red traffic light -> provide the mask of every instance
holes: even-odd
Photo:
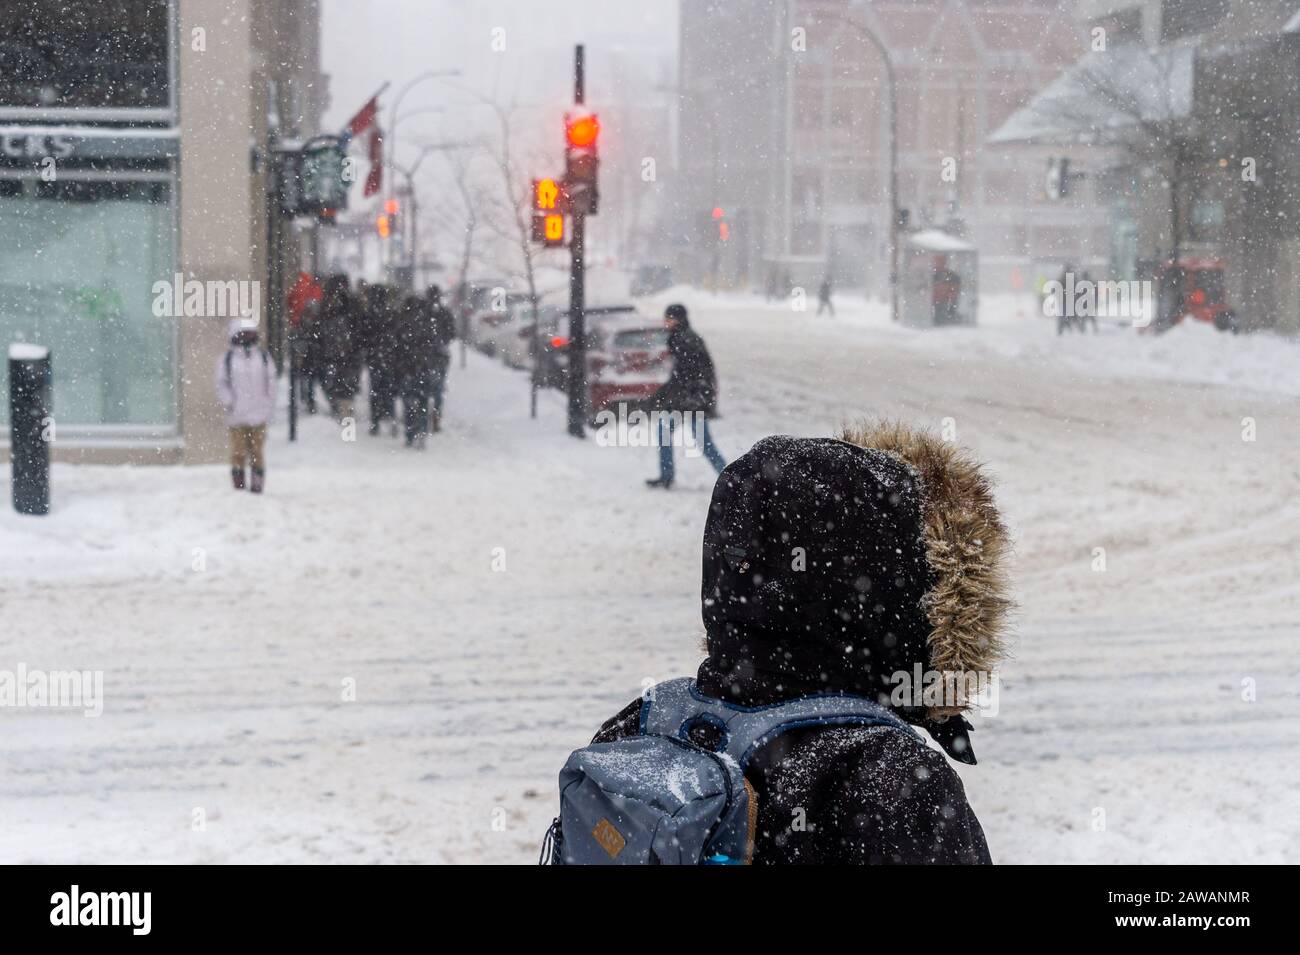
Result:
[[[569,145],[575,148],[591,148],[595,147],[600,131],[600,125],[597,117],[593,114],[572,117],[566,116],[565,124],[566,130],[566,139]]]
[[[712,219],[719,220],[724,218],[725,214],[724,210],[720,207],[715,207],[712,211]]]
[[[399,209],[398,200],[389,198],[385,204],[385,212],[390,216],[398,214]]]

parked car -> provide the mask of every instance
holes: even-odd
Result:
[[[480,307],[471,314],[469,322],[469,340],[474,347],[488,355],[497,355],[500,344],[500,340],[519,319],[519,314],[516,306],[527,301],[527,294],[510,292],[501,294],[489,294],[485,296]]]
[[[671,359],[668,349],[668,330],[659,323],[635,314],[615,313],[598,322],[588,340],[587,361],[587,379],[589,412],[593,419],[602,411],[616,408],[622,402],[638,405],[654,395],[666,381],[671,370]]]
[[[494,337],[497,352],[505,364],[515,369],[532,369],[534,356],[534,335],[533,306],[525,300],[511,305],[513,314]],[[557,326],[557,319],[561,309],[554,305],[538,304],[537,314],[541,324],[538,334],[539,338],[553,333]]]

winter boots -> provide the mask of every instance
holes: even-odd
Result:
[[[262,493],[265,479],[264,470],[252,469],[249,490],[253,493],[258,494]],[[243,467],[239,468],[232,468],[232,483],[235,490],[243,490],[245,486],[245,473]]]

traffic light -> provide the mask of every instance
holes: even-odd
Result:
[[[378,235],[383,239],[389,239],[391,232],[391,227],[388,215],[380,214],[376,220],[376,230]]]
[[[725,217],[725,211],[720,207],[714,207],[711,214],[712,219],[717,223],[717,237],[720,242],[725,242],[729,240],[730,236],[730,226]]]
[[[533,202],[532,241],[547,247],[555,247],[564,245],[566,237],[564,213],[567,206],[565,194],[561,184],[553,179],[533,179],[532,190]]]
[[[533,180],[534,210],[541,212],[562,212],[562,195],[560,185],[552,178]]]
[[[532,241],[547,247],[558,247],[564,245],[566,237],[565,220],[563,215],[556,213],[542,213],[538,212],[533,214],[532,227]]]
[[[569,199],[572,210],[580,214],[595,214],[598,209],[597,173],[599,164],[598,147],[600,125],[597,115],[589,113],[565,114],[565,165],[564,190]]]
[[[396,236],[400,234],[398,223],[399,204],[397,199],[391,198],[385,201],[385,213],[388,220],[388,227],[391,235]]]

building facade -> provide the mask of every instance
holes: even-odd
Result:
[[[0,7],[9,31],[0,61],[0,230],[8,238],[0,252],[0,341],[41,343],[53,351],[54,458],[110,463],[207,463],[226,458],[225,432],[210,380],[233,314],[253,303],[263,323],[276,312],[268,298],[265,141],[269,114],[306,134],[314,130],[323,93],[316,40],[319,20],[315,0],[141,0],[128,4],[91,0],[70,5],[54,0],[6,0]],[[6,401],[0,409],[0,449],[8,438]],[[174,307],[196,288],[203,290],[190,309]],[[7,366],[0,369],[0,393],[7,393]]]
[[[806,285],[829,274],[836,283],[886,291],[888,281],[890,126],[887,73],[873,34],[888,53],[898,82],[898,199],[912,229],[939,225],[963,235],[980,249],[985,287],[994,291],[1028,281],[1037,261],[1090,260],[1104,250],[1105,218],[1084,201],[1069,209],[1047,201],[1044,187],[1047,151],[1020,151],[1008,156],[985,148],[985,138],[1078,55],[1085,38],[1082,26],[1057,0],[891,0],[852,4],[830,0],[731,0],[681,5],[680,177],[683,185],[681,256],[699,282],[718,274],[721,285],[761,285],[773,268]],[[718,208],[730,227],[723,243],[710,219]]]
[[[1110,252],[1107,272],[1115,278],[1151,278],[1157,264],[1175,258],[1222,262],[1227,301],[1245,328],[1300,329],[1300,199],[1290,184],[1300,181],[1300,161],[1293,146],[1300,131],[1300,111],[1293,97],[1300,71],[1300,5],[1291,0],[1080,0],[1074,11],[1096,45],[994,133],[992,139],[1015,149],[1052,147],[1088,174],[1097,203],[1107,209]]]

